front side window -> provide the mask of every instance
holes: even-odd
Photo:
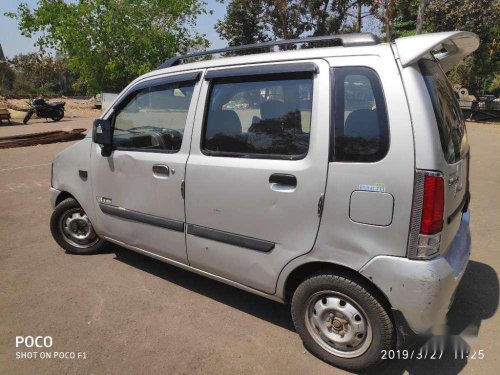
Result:
[[[304,157],[308,152],[311,123],[312,95],[313,82],[312,73],[299,73],[292,76],[276,75],[272,77],[260,78],[242,78],[238,81],[221,79],[215,80],[211,83],[208,105],[206,112],[202,145],[203,152],[208,155],[256,158],[276,158],[299,159]]]
[[[126,103],[116,115],[114,120],[113,143],[115,148],[143,151],[178,152],[181,146],[189,108],[193,94],[194,82],[167,84],[149,87],[139,90],[126,99]]]
[[[435,61],[428,59],[419,60],[419,66],[431,99],[432,104],[436,120],[442,148],[446,159],[448,163],[453,163],[458,161],[465,155],[467,142],[465,124],[455,93],[446,76],[440,67]]]
[[[333,99],[335,111],[333,132],[334,136],[334,160],[342,162],[374,162],[382,159],[387,153],[389,145],[389,133],[387,115],[384,97],[379,78],[372,69],[361,67],[343,67],[334,69],[334,92]]]

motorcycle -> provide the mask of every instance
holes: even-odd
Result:
[[[47,103],[43,98],[39,97],[32,100],[29,104],[29,109],[26,115],[23,120],[23,123],[26,124],[35,112],[39,118],[50,118],[56,122],[60,120],[64,117],[65,106],[65,102],[61,102]]]

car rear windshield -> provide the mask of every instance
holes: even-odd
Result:
[[[423,59],[419,61],[419,66],[432,102],[440,137],[440,142],[446,159],[448,163],[454,163],[460,160],[464,156],[467,151],[467,139],[465,125],[461,111],[453,90],[446,76],[436,61],[428,59]]]

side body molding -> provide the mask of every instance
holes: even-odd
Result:
[[[156,216],[146,214],[126,209],[116,206],[105,204],[100,203],[99,207],[103,213],[114,216],[155,226],[177,231],[182,232],[184,231],[184,223],[180,221],[176,220],[168,219]]]
[[[213,229],[191,224],[188,224],[187,233],[200,237],[233,245],[258,251],[267,253],[274,249],[275,243],[263,240],[241,235],[222,231]]]

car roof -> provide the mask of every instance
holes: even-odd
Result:
[[[452,66],[476,49],[479,44],[477,36],[471,33],[456,31],[452,32],[434,33],[399,38],[393,43],[379,43],[377,37],[369,33],[350,34],[324,37],[317,37],[261,43],[262,44],[234,47],[215,51],[220,52],[228,51],[232,49],[253,49],[268,45],[283,45],[298,44],[316,40],[337,40],[343,42],[348,46],[341,45],[330,47],[312,48],[251,54],[238,56],[218,58],[170,66],[168,65],[177,64],[180,59],[190,58],[191,55],[179,56],[166,61],[163,65],[169,66],[155,70],[145,74],[134,80],[127,88],[139,81],[144,80],[161,75],[178,73],[196,70],[263,63],[283,62],[297,60],[325,58],[332,57],[370,55],[385,55],[389,52],[393,56],[391,45],[393,46],[403,66],[407,66],[437,47],[452,46],[447,54],[436,55],[443,65]],[[207,51],[205,52],[196,52],[192,55],[212,55],[214,51]]]
[[[145,74],[137,79],[138,80],[150,77],[172,73],[177,73],[196,70],[224,67],[239,65],[246,65],[262,63],[283,62],[287,61],[346,56],[367,55],[379,55],[383,49],[391,48],[388,43],[376,44],[378,45],[366,46],[346,47],[340,46],[316,48],[282,51],[261,53],[239,56],[217,58],[177,65],[171,67],[155,70]]]

